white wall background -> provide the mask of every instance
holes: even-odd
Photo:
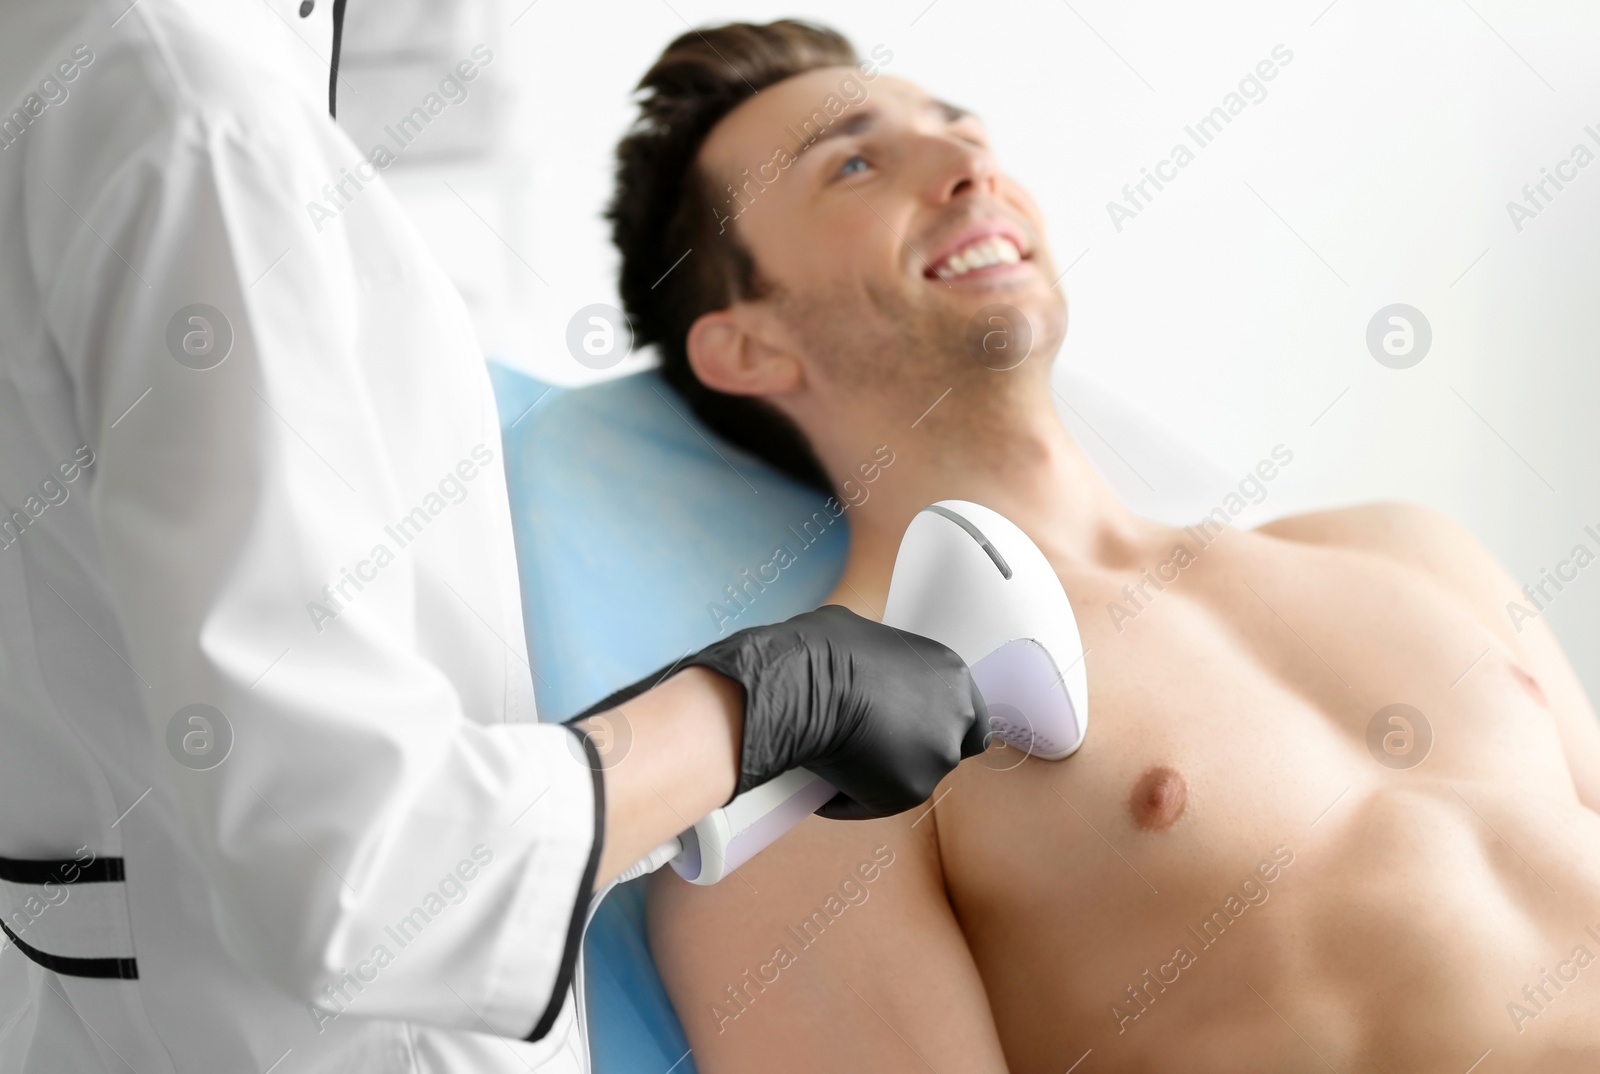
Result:
[[[1390,497],[1421,501],[1466,522],[1521,582],[1536,582],[1581,544],[1599,557],[1600,463],[1596,329],[1600,307],[1600,159],[1588,165],[1518,232],[1505,206],[1582,143],[1600,155],[1600,11],[1579,0],[1518,4],[1508,0],[1238,0],[1200,5],[1169,0],[929,0],[703,3],[696,0],[508,0],[452,10],[453,28],[426,33],[434,54],[409,61],[430,79],[481,40],[496,53],[474,98],[447,118],[492,133],[487,156],[464,155],[447,134],[388,173],[474,307],[486,347],[555,382],[576,383],[594,375],[566,353],[565,325],[579,307],[615,299],[613,251],[599,213],[609,194],[613,145],[631,121],[630,89],[664,44],[691,25],[798,15],[843,29],[863,53],[882,42],[895,54],[886,68],[984,116],[1005,165],[1042,203],[1071,306],[1072,325],[1060,360],[1112,385],[1241,475],[1280,440],[1296,454],[1271,491],[1280,512]],[[1248,107],[1119,233],[1106,209],[1279,43],[1294,52],[1259,102]],[[1600,701],[1600,565],[1581,571],[1545,611],[1594,697]],[[1401,301],[1422,310],[1434,334],[1427,357],[1406,371],[1381,366],[1366,349],[1366,326],[1378,309]],[[352,4],[353,82],[387,62]],[[393,34],[397,18],[389,8],[374,17]],[[604,376],[646,364],[642,354]]]

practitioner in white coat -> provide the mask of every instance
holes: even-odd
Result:
[[[981,738],[982,702],[953,652],[833,607],[737,634],[595,707],[624,705],[633,738],[626,763],[609,764],[582,726],[536,723],[494,400],[464,307],[380,180],[367,180],[331,222],[305,209],[362,158],[329,116],[332,0],[55,0],[0,8],[0,708],[0,1069],[9,1072],[524,1071],[545,1061],[570,1024],[572,963],[591,892],[696,818],[785,769],[806,765],[840,788],[831,816],[881,815],[913,807]]]

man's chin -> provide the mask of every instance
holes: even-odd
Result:
[[[1058,349],[1065,335],[1067,320],[1066,302],[1058,292],[1043,288],[1032,287],[975,291],[947,297],[942,321],[949,331],[959,333],[967,356],[990,368],[1008,368],[1032,356],[1051,356]]]

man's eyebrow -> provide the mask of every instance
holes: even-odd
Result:
[[[844,122],[833,124],[821,131],[805,148],[809,148],[829,139],[858,134],[881,118],[876,108],[866,107],[857,110]]]
[[[858,109],[845,121],[831,125],[818,134],[806,147],[809,148],[829,139],[859,134],[882,118],[875,107],[867,106]],[[977,118],[969,110],[939,99],[929,98],[918,107],[921,112],[938,112],[946,122],[955,122],[968,117]]]
[[[948,122],[955,122],[968,117],[977,118],[973,112],[940,99],[930,99],[921,106],[926,111],[940,111]]]

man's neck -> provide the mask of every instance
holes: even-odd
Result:
[[[881,615],[899,542],[914,515],[928,504],[947,499],[965,499],[985,505],[1008,518],[1029,535],[1053,563],[1099,561],[1111,563],[1126,558],[1126,546],[1151,525],[1125,508],[1063,427],[1050,399],[1048,386],[1011,394],[1010,398],[963,399],[955,392],[902,436],[880,438],[894,454],[894,461],[869,485],[841,458],[828,460],[836,482],[850,474],[867,498],[847,510],[852,545],[838,592],[840,596]],[[875,445],[853,445],[870,459]]]

